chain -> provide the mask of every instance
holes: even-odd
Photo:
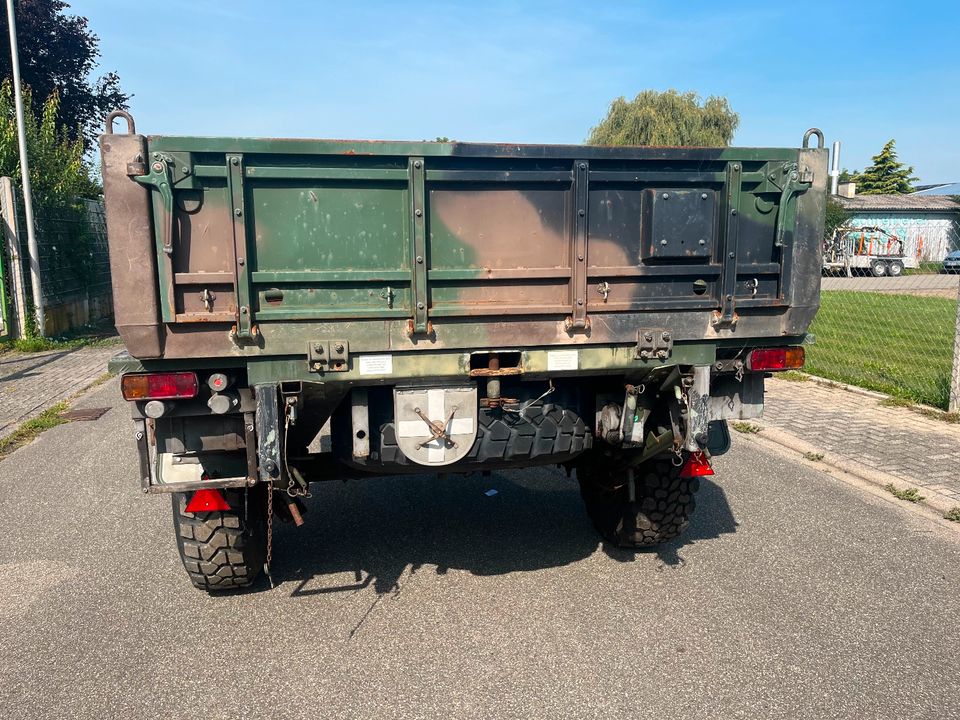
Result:
[[[272,589],[274,584],[270,570],[272,558],[273,520],[273,481],[267,482],[267,540],[266,557],[264,565],[264,571],[270,583]]]

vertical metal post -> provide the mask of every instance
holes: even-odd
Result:
[[[948,407],[948,412],[960,412],[960,284],[958,284],[957,302],[954,339],[953,355],[953,359]]]
[[[17,216],[16,196],[12,179],[5,176],[0,178],[0,213],[3,219],[3,233],[7,252],[6,256],[9,266],[9,274],[11,281],[10,294],[13,306],[13,318],[11,322],[11,336],[22,338],[26,336],[26,323],[27,307],[20,249],[20,235]]]
[[[829,173],[831,179],[830,190],[830,195],[835,197],[838,193],[838,187],[840,171],[839,155],[840,153],[840,141],[833,142],[831,169]]]
[[[43,307],[38,248],[36,239],[28,156],[26,142],[24,113],[18,51],[14,4],[12,0],[6,0],[7,8],[15,102],[22,183],[30,265],[33,299],[38,334],[43,337],[45,328],[45,316]]]

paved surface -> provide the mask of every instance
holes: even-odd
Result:
[[[822,290],[848,290],[893,293],[927,295],[935,295],[947,297],[956,297],[960,280],[960,275],[950,274],[920,274],[895,277],[884,277],[878,278],[867,276],[849,278],[845,277],[823,277],[822,284]]]
[[[775,379],[767,380],[764,415],[758,424],[765,427],[775,427],[804,440],[828,452],[923,487],[929,493],[937,493],[960,506],[960,425],[928,417],[906,408],[885,406],[878,399],[811,381],[798,382]]]
[[[91,384],[106,372],[109,359],[120,350],[121,345],[113,345],[34,353],[7,353],[0,356],[0,438],[10,434],[21,423]]]
[[[601,547],[587,522],[574,484],[555,470],[496,473],[491,478],[414,477],[328,484],[314,492],[306,527],[277,529],[276,588],[212,598],[190,588],[175,553],[169,502],[163,497],[143,497],[137,488],[130,423],[113,380],[84,401],[90,406],[118,405],[98,421],[58,426],[0,464],[0,717],[351,718],[941,718],[957,717],[960,692],[960,534],[900,506],[768,452],[741,435],[698,496],[699,509],[684,541],[636,556]]]

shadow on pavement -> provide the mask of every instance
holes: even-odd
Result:
[[[456,568],[477,575],[496,575],[563,566],[593,555],[601,541],[585,515],[577,484],[559,471],[545,469],[494,473],[491,477],[418,475],[313,485],[304,527],[275,523],[273,577],[275,582],[297,581],[293,596],[356,591],[372,585],[378,595],[400,592],[400,579],[409,566],[414,573],[431,564],[439,575]],[[737,524],[721,487],[709,481],[701,483],[696,514],[686,534],[654,550],[667,565],[683,564],[677,552],[686,544],[736,531]],[[634,553],[604,546],[605,554],[621,563],[635,560]]]

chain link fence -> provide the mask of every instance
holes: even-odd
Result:
[[[806,371],[815,375],[886,393],[902,400],[957,411],[957,386],[951,381],[955,366],[954,356],[958,329],[957,303],[960,280],[960,229],[956,220],[935,224],[905,221],[895,228],[866,226],[842,228],[825,246],[825,263],[820,310],[811,328],[817,342],[808,348]]]

